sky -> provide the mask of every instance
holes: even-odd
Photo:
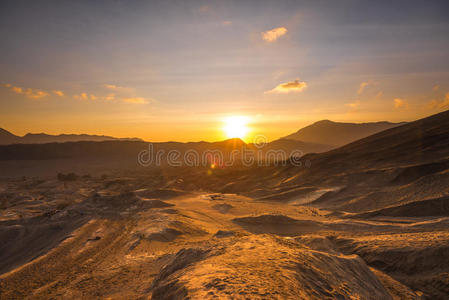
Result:
[[[449,1],[420,0],[412,1],[359,1],[351,0],[331,1],[37,1],[1,0],[0,8],[0,127],[18,135],[42,132],[51,134],[72,133],[104,134],[119,137],[139,137],[149,141],[215,141],[226,139],[226,120],[247,119],[248,134],[243,138],[249,142],[254,135],[262,134],[270,141],[285,136],[322,118],[343,122],[410,121],[449,109]]]

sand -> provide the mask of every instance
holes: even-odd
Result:
[[[142,178],[137,175],[121,182],[120,177],[107,179],[120,182],[112,185],[99,178],[79,179],[67,185],[51,179],[43,179],[38,184],[16,180],[5,182],[9,192],[17,196],[2,211],[0,226],[2,239],[0,289],[2,299],[92,298],[197,299],[229,298],[240,299],[418,299],[425,297],[443,300],[447,294],[447,276],[449,269],[449,219],[443,216],[396,217],[386,213],[368,218],[355,215],[335,215],[328,211],[281,201],[262,200],[241,195],[173,190],[145,189]],[[56,200],[67,195],[65,206]]]

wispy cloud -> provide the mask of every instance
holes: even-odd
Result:
[[[232,21],[226,20],[224,21],[222,21],[222,25],[227,26],[228,26],[232,25]]]
[[[364,91],[367,88],[365,87],[373,86],[377,85],[377,83],[372,81],[368,81],[364,82],[361,82],[359,86],[359,88],[357,92],[358,95],[361,95]]]
[[[407,100],[399,98],[395,98],[393,101],[394,107],[397,109],[408,109],[409,105]]]
[[[115,99],[115,94],[111,93],[104,97],[105,100],[110,101]]]
[[[134,92],[134,88],[120,86],[112,84],[105,84],[104,86],[105,88],[116,92],[129,94],[130,93]]]
[[[284,27],[279,27],[266,31],[262,32],[261,35],[263,40],[270,43],[275,41],[287,33],[287,29]]]
[[[21,94],[23,93],[23,89],[19,87],[12,86],[11,89],[12,91],[16,93]]]
[[[125,98],[122,100],[126,103],[135,104],[146,104],[150,101],[142,97],[134,97],[132,98]]]
[[[56,95],[62,97],[64,96],[64,93],[62,91],[58,90],[53,90],[52,92]]]
[[[88,101],[86,100],[97,101],[109,101],[114,100],[116,99],[116,95],[114,93],[110,93],[106,95],[101,95],[89,94],[85,92],[73,96],[74,99],[79,100]]]
[[[21,94],[31,99],[38,99],[43,98],[49,96],[53,94],[57,96],[62,97],[65,95],[63,91],[59,90],[46,91],[41,89],[24,88],[17,86],[15,86],[9,83],[2,84],[2,87],[3,86],[18,94]]]
[[[444,98],[440,99],[435,99],[431,100],[428,104],[428,107],[431,109],[436,109],[436,108],[440,109],[445,108],[449,108],[449,92],[444,95]]]
[[[82,93],[78,95],[74,95],[73,98],[79,100],[88,100],[89,98],[87,94],[88,93]]]
[[[111,93],[104,97],[102,97],[103,100],[107,100],[108,101],[117,99],[121,99],[124,103],[137,104],[145,104],[153,102],[153,100],[137,95],[135,89],[133,88],[115,85],[113,84],[105,84],[104,87],[109,90],[114,91],[114,93]]]
[[[285,83],[281,83],[271,90],[265,92],[266,94],[273,93],[284,93],[297,92],[301,92],[308,87],[306,82],[299,81],[297,78],[297,80],[290,82]]]
[[[125,103],[136,104],[144,104],[156,102],[152,99],[143,97],[136,95],[134,88],[125,87],[112,84],[106,84],[102,86],[110,92],[100,94],[89,92],[78,92],[77,94],[71,95],[73,99],[81,101],[110,101],[117,100],[114,102],[121,101]],[[66,95],[63,91],[59,90],[52,90],[47,92],[42,90],[28,88],[26,89],[8,83],[0,84],[0,85],[18,94],[23,94],[29,98],[36,99],[42,98],[53,94],[57,96],[62,97]]]
[[[354,110],[360,107],[361,103],[359,100],[356,100],[356,101],[349,103],[347,103],[344,105],[352,109],[353,110]]]
[[[28,90],[24,93],[29,97],[35,99],[37,99],[48,96],[49,94],[49,93],[42,91],[39,90],[37,91],[29,89],[26,89]]]
[[[39,99],[44,97],[49,96],[49,93],[41,90],[28,88],[26,89],[20,87],[14,86],[10,84],[4,84],[5,87],[9,88],[14,92],[18,94],[22,94],[29,98],[34,99]]]

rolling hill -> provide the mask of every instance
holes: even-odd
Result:
[[[294,133],[283,138],[288,139],[297,140],[310,143],[324,144],[335,148],[341,146],[376,133],[394,127],[405,124],[405,123],[376,122],[374,123],[343,123],[326,120],[321,120],[303,128]]]
[[[83,141],[112,141],[116,140],[131,141],[143,141],[138,138],[117,138],[109,136],[99,135],[77,134],[71,134],[51,135],[43,133],[28,133],[22,137],[13,134],[4,129],[0,128],[0,145],[17,144],[33,144],[56,143],[72,142]]]

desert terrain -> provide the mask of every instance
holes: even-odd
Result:
[[[388,129],[327,152],[305,154],[300,164],[289,161],[261,166],[140,167],[136,165],[136,151],[144,144],[129,141],[1,146],[0,217],[0,299],[448,299],[449,292],[449,111],[426,118]],[[61,146],[73,150],[60,157]],[[112,150],[114,143],[124,143],[116,153]],[[25,159],[30,150],[35,157]],[[86,160],[83,150],[91,154]]]

